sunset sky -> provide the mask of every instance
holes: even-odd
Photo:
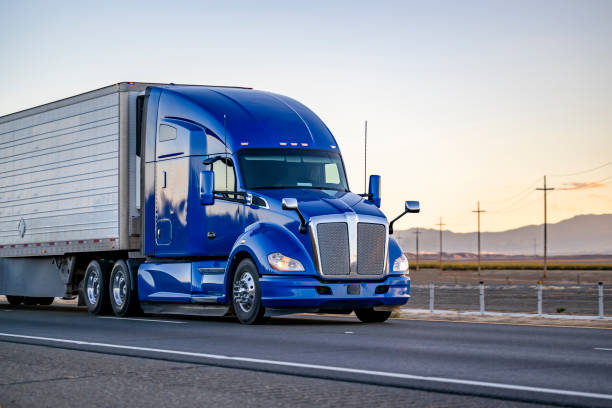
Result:
[[[6,114],[121,81],[141,81],[246,86],[288,95],[307,105],[324,120],[338,141],[346,163],[351,190],[363,191],[363,125],[369,120],[368,174],[382,174],[383,209],[389,218],[403,211],[403,200],[421,200],[422,214],[405,216],[395,228],[433,227],[442,215],[446,228],[456,231],[471,231],[476,229],[476,201],[481,201],[483,230],[494,231],[543,222],[542,192],[536,191],[547,173],[549,185],[558,189],[549,194],[549,222],[554,222],[579,214],[612,213],[612,1],[489,1],[307,2],[207,2],[201,1],[85,2],[1,1],[0,5],[0,115]]]

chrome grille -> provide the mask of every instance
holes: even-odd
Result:
[[[385,225],[379,224],[367,223],[359,222],[357,229],[357,273],[360,275],[380,275],[384,273],[385,259],[385,251],[386,229]]]
[[[331,222],[327,223],[321,223],[317,225],[318,247],[321,267],[323,275],[332,275],[336,276],[349,275],[349,242],[348,227],[346,222]]]

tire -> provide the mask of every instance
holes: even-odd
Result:
[[[24,297],[22,296],[15,296],[7,295],[6,297],[9,304],[13,306],[17,306],[23,303],[24,299]]]
[[[108,295],[110,269],[110,265],[106,262],[94,260],[90,262],[86,270],[83,283],[84,300],[88,310],[91,314],[98,315],[109,313],[111,309],[109,296]]]
[[[116,316],[121,317],[137,314],[139,314],[140,308],[135,283],[129,268],[125,261],[120,260],[114,263],[110,276],[108,292],[111,306],[113,311]]]
[[[361,322],[366,323],[380,323],[385,321],[391,316],[391,311],[377,311],[372,308],[366,308],[362,309],[355,309],[355,313],[357,317]]]
[[[234,275],[232,289],[232,305],[235,313],[241,324],[259,324],[264,322],[265,309],[261,302],[261,293],[257,268],[253,261],[247,258],[241,261],[238,266]]]

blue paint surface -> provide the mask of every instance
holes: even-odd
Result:
[[[298,232],[300,221],[296,212],[283,210],[281,204],[283,198],[289,197],[298,199],[300,209],[306,219],[322,215],[364,215],[385,218],[378,205],[348,191],[295,188],[245,190],[239,160],[240,150],[261,148],[314,150],[340,153],[337,144],[328,128],[312,111],[291,98],[266,92],[245,89],[192,86],[158,86],[148,89],[144,150],[144,252],[151,259],[140,266],[138,273],[139,300],[191,303],[194,297],[216,297],[218,303],[229,303],[231,296],[231,272],[241,258],[247,256],[253,259],[261,276],[262,298],[266,307],[299,307],[345,308],[403,304],[409,299],[410,279],[391,272],[377,281],[330,282],[322,278],[315,268],[310,235]],[[223,176],[235,177],[235,191],[252,194],[254,198],[252,205],[245,203],[243,195],[229,196],[243,200],[230,200],[217,197],[213,205],[202,205],[200,198],[200,172],[213,170],[213,165],[203,163],[206,158],[226,157],[219,163],[232,162]],[[267,262],[267,255],[278,251],[301,262],[305,271],[287,273],[272,269]],[[388,256],[389,270],[402,251],[394,240],[390,238]],[[327,285],[332,290],[332,295],[318,295],[315,286]],[[350,284],[361,285],[360,295],[349,295],[346,288]],[[374,293],[379,285],[389,285],[387,293]],[[216,185],[215,190],[225,190],[225,186]]]

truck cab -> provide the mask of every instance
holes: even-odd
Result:
[[[142,255],[146,258],[136,271],[137,300],[145,312],[235,314],[242,323],[256,323],[268,316],[298,312],[355,313],[364,322],[385,321],[392,311],[408,301],[410,289],[407,259],[392,236],[392,224],[380,210],[380,176],[371,176],[368,195],[350,192],[340,148],[328,128],[312,111],[293,99],[272,93],[242,88],[167,85],[148,87],[143,98],[139,137],[141,163]],[[404,213],[418,211],[418,202],[406,202]]]

